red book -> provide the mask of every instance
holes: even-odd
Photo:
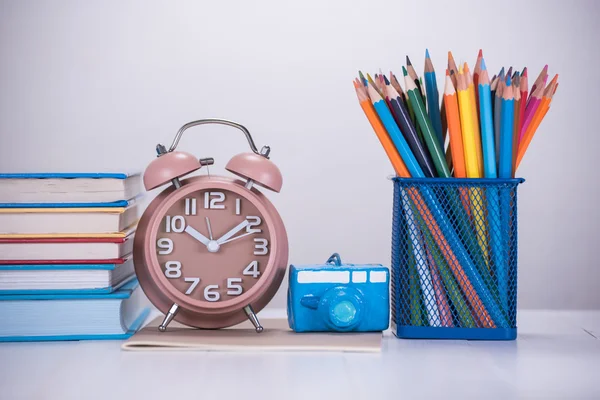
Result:
[[[116,264],[123,263],[124,258],[133,251],[133,233],[125,237],[107,238],[0,238],[0,264]]]

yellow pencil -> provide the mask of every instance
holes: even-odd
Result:
[[[479,129],[475,130],[476,118],[472,118],[477,115],[474,106],[474,96],[468,91],[468,79],[461,67],[457,77],[457,89],[465,160],[466,172],[468,178],[481,178],[483,165],[479,163],[477,150],[477,146],[481,152]],[[478,243],[483,255],[485,263],[489,266],[488,261],[487,242],[485,216],[483,211],[485,202],[483,198],[483,191],[479,188],[471,188],[469,192],[473,218],[475,225]]]
[[[472,178],[476,178],[481,176],[481,172],[478,161],[476,147],[475,131],[473,125],[473,121],[471,107],[470,94],[468,91],[464,74],[461,67],[457,76],[457,89],[461,126],[462,136],[467,177]]]
[[[468,67],[468,65],[465,61],[464,66],[464,76],[466,80],[468,90],[471,102],[471,118],[472,118],[475,135],[474,134],[475,145],[475,149],[477,156],[478,164],[478,168],[481,174],[483,170],[483,158],[481,140],[479,122],[474,84],[473,79]],[[480,177],[484,175],[482,174]]]

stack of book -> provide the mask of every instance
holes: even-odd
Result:
[[[118,339],[130,337],[142,324],[149,311],[148,304],[135,277],[132,255],[133,237],[139,216],[136,199],[141,193],[140,174],[86,173],[58,174],[0,174],[0,314],[4,322],[0,325],[0,341],[107,339]]]

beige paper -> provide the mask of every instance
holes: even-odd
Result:
[[[295,333],[290,330],[286,319],[260,319],[265,330],[261,333],[256,333],[252,325],[247,321],[234,327],[218,330],[198,330],[173,322],[169,325],[167,332],[161,333],[157,328],[164,317],[158,317],[121,345],[124,350],[137,351],[196,350],[219,351],[320,351],[343,352],[381,352],[381,345],[382,333]]]

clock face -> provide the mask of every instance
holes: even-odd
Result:
[[[210,189],[193,192],[175,202],[161,219],[156,238],[156,254],[163,274],[168,282],[192,301],[221,302],[233,299],[249,291],[258,281],[270,258],[271,237],[267,224],[255,205],[242,195],[224,189]]]

